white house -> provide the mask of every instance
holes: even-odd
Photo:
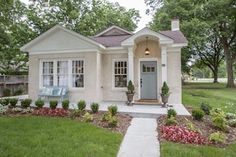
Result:
[[[88,101],[124,101],[127,99],[125,94],[127,83],[131,79],[134,83],[135,87],[135,100],[145,99],[160,99],[160,93],[162,84],[165,80],[169,86],[171,94],[168,102],[177,104],[181,103],[181,48],[187,45],[187,40],[179,29],[179,20],[176,19],[171,21],[172,30],[155,32],[148,28],[144,28],[136,33],[133,33],[116,26],[113,26],[92,37],[86,37],[77,33],[57,25],[22,47],[21,50],[29,53],[29,95],[33,100],[37,99],[39,90],[45,86],[67,86],[69,89],[69,97],[70,101],[76,102],[81,99]]]

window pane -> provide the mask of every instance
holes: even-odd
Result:
[[[72,86],[75,87],[84,87],[84,61],[82,60],[75,60],[77,61],[73,61],[72,64],[72,74],[73,72],[72,79],[72,84],[73,82]]]
[[[53,86],[53,61],[45,61],[47,62],[43,62],[42,72],[43,86]]]
[[[84,75],[73,75],[73,87],[84,87]]]
[[[127,85],[127,75],[116,75],[115,78],[115,87],[126,87]]]

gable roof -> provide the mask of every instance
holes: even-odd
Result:
[[[74,36],[77,38],[81,39],[93,45],[99,47],[97,48],[105,49],[105,47],[101,44],[89,38],[75,32],[67,29],[59,25],[56,25],[50,29],[37,37],[25,45],[20,48],[21,51],[25,51],[26,52],[33,46],[37,43],[41,41],[49,36],[55,32],[59,30],[65,31],[65,32]]]
[[[181,31],[177,30],[178,31],[159,31],[159,33],[171,38],[174,40],[174,43],[187,43],[188,42],[186,38]]]
[[[127,35],[132,35],[133,33],[126,30],[120,27],[113,25],[115,26],[112,26],[103,31],[96,35],[95,36],[95,37],[108,36],[112,36]]]
[[[121,46],[121,42],[130,37],[132,35],[114,35],[116,36],[112,35],[114,36],[103,36],[95,37],[91,37],[91,39],[107,47],[119,47]]]

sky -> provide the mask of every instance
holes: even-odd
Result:
[[[144,1],[145,0],[109,0],[107,1],[113,2],[117,2],[122,6],[123,6],[128,9],[133,8],[134,8],[139,11],[141,18],[138,24],[138,28],[135,30],[137,31],[143,28],[150,22],[152,17],[150,16],[152,15],[146,15],[145,10],[146,12],[147,7]],[[20,0],[23,2],[28,3],[29,0]]]

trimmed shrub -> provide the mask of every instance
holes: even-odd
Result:
[[[11,90],[9,88],[5,88],[4,90],[3,88],[3,96],[6,97],[11,96]]]
[[[83,117],[85,122],[92,122],[93,121],[93,117],[90,113],[86,112]]]
[[[84,100],[80,100],[77,105],[79,110],[84,111],[86,107],[86,102]]]
[[[30,105],[32,102],[32,100],[30,99],[25,99],[21,101],[21,106],[24,108],[30,107]]]
[[[69,100],[64,100],[63,99],[62,104],[63,109],[67,110],[69,107],[69,102],[70,104]]]
[[[206,115],[209,115],[212,108],[209,104],[205,103],[201,103],[200,108],[203,110]]]
[[[131,80],[129,80],[127,88],[127,93],[130,94],[134,94],[135,87],[134,86]]]
[[[35,101],[35,105],[39,108],[42,108],[44,105],[45,104],[43,100],[39,99]]]
[[[108,126],[111,127],[116,127],[118,125],[118,121],[116,116],[111,116],[108,121]]]
[[[48,103],[50,103],[50,108],[52,109],[56,109],[57,105],[58,105],[58,101],[56,100],[52,100]]]
[[[166,82],[164,82],[162,87],[161,90],[161,94],[166,95],[170,94],[169,93],[169,88]]]
[[[199,120],[199,121],[203,119],[204,115],[204,112],[200,109],[196,109],[192,110],[192,115],[195,120]]]
[[[210,133],[209,140],[216,143],[224,143],[226,138],[225,134],[224,134],[220,132],[216,132],[211,134]]]
[[[168,118],[172,117],[176,117],[177,114],[175,110],[173,109],[168,109],[167,114],[167,115]]]
[[[97,113],[99,109],[99,104],[97,103],[92,103],[90,106],[93,113]]]
[[[165,125],[169,126],[172,125],[176,125],[177,123],[177,122],[175,118],[176,117],[171,116],[171,117],[166,119]]]
[[[3,106],[7,106],[9,103],[9,99],[0,99],[0,104]]]
[[[112,105],[108,107],[108,110],[111,115],[111,116],[115,116],[117,114],[118,110],[117,106],[116,105]]]
[[[14,98],[10,99],[9,102],[11,107],[15,107],[18,101],[18,99]]]

